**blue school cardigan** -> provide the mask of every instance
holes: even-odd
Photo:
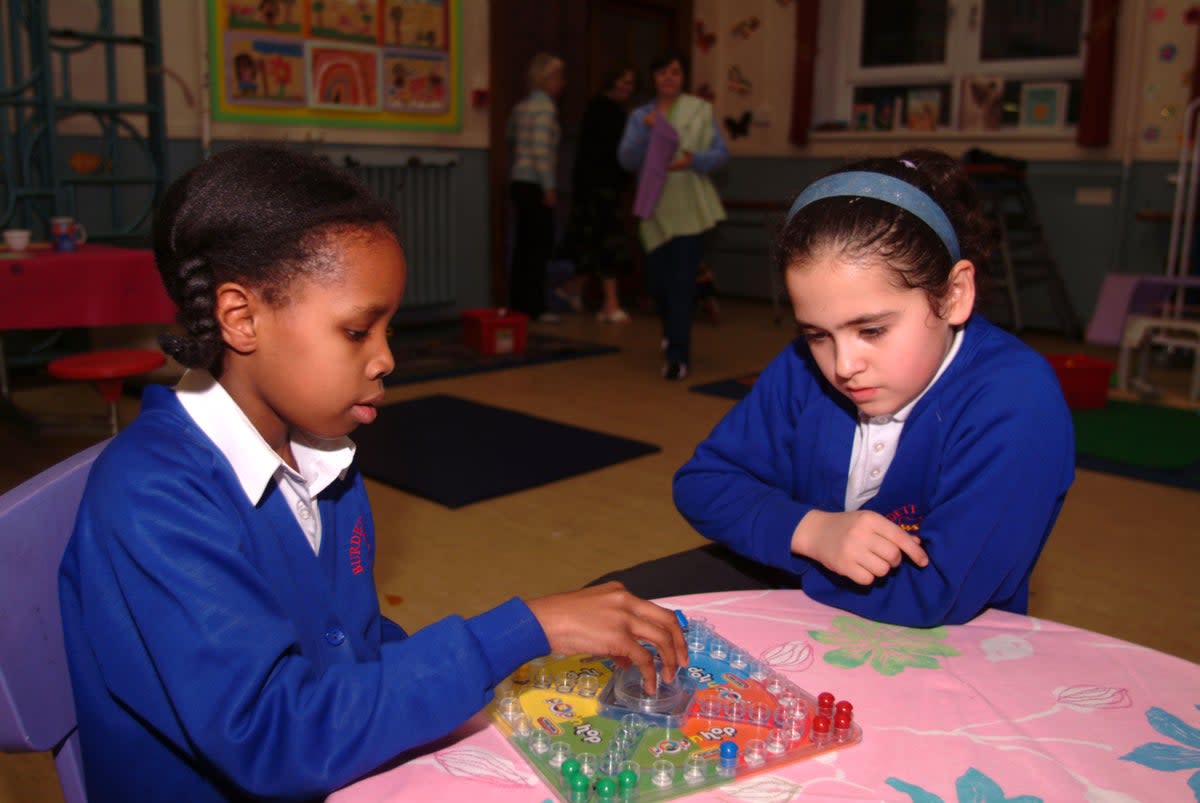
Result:
[[[319,798],[371,771],[398,754],[447,734],[489,702],[494,685],[525,662],[550,651],[545,635],[526,604],[515,598],[475,618],[448,617],[409,636],[381,615],[374,586],[375,530],[363,483],[354,466],[317,497],[324,532],[320,552],[315,554],[275,485],[256,506],[249,501],[225,457],[187,415],[170,389],[147,387],[141,414],[99,457],[89,478],[74,532],[59,570],[64,632],[79,724],[88,794],[90,801],[221,801],[268,797],[286,799]]]
[[[789,550],[796,525],[809,510],[842,511],[858,414],[853,405],[824,379],[803,340],[797,340],[770,362],[749,393],[719,423],[675,476],[673,490],[677,508],[701,534],[761,563],[791,571],[809,597],[871,619],[919,628],[968,621],[990,606],[1023,614],[1027,609],[1030,574],[1074,479],[1074,441],[1072,420],[1054,372],[1044,357],[976,314],[968,320],[959,352],[943,374],[914,407],[903,427],[897,451],[877,495],[864,505],[920,537],[931,563],[922,569],[906,558],[897,569],[865,588]]]

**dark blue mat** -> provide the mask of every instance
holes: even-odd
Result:
[[[738,377],[697,385],[690,386],[689,391],[736,400],[740,400],[748,394],[758,375],[757,372]]]
[[[463,341],[461,325],[456,324],[437,328],[429,332],[399,333],[390,340],[396,368],[384,381],[385,386],[392,386],[579,358],[613,353],[619,351],[619,347],[532,332],[527,335],[525,352],[517,354],[482,355],[468,347]]]
[[[443,394],[435,394],[381,407],[376,422],[357,430],[352,436],[358,445],[356,459],[363,475],[453,509],[554,482],[659,451],[657,446]]]

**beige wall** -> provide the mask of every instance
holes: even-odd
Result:
[[[463,0],[462,40],[463,104],[461,132],[427,132],[312,126],[299,126],[214,122],[206,129],[206,81],[207,17],[205,0],[161,0],[164,61],[166,68],[167,133],[171,138],[256,139],[320,140],[331,143],[379,144],[486,148],[488,143],[487,111],[470,107],[471,90],[488,86],[488,0]],[[71,93],[78,98],[103,98],[106,72],[99,50],[74,57],[71,70]],[[49,3],[52,26],[95,29],[97,17],[95,0],[54,0]],[[120,48],[118,67],[120,99],[139,102],[142,98],[140,53],[133,48]],[[120,33],[140,32],[138,0],[115,0],[115,26]],[[65,133],[93,134],[98,130],[93,122],[77,118],[59,129]]]
[[[939,131],[931,134],[817,133],[805,149],[787,143],[791,104],[795,4],[769,0],[695,0],[696,21],[716,36],[708,52],[693,48],[693,88],[706,83],[715,91],[718,118],[737,117],[749,110],[754,118],[749,135],[729,142],[735,156],[852,156],[891,152],[915,144],[931,144],[955,153],[976,146],[1023,158],[1072,159],[1173,160],[1178,153],[1199,27],[1183,22],[1191,0],[1124,0],[1118,25],[1118,45],[1112,145],[1097,149],[1078,149],[1071,136],[1031,139],[1019,134],[992,136]],[[162,0],[168,127],[170,137],[229,139],[254,138],[320,139],[326,142],[486,148],[488,144],[487,110],[470,108],[470,90],[488,86],[488,0],[463,0],[463,50],[464,102],[462,131],[455,133],[213,122],[206,130],[203,87],[207,41],[205,0]],[[104,65],[98,51],[75,58],[71,76],[72,90],[77,97],[101,97],[104,84]],[[95,0],[53,0],[50,4],[52,24],[82,28],[95,26]],[[140,56],[131,48],[123,48],[119,69],[122,99],[140,100]],[[118,30],[136,32],[138,0],[116,0]],[[731,90],[728,73],[735,66],[752,85],[748,95]],[[748,17],[758,17],[760,26],[748,39],[734,35],[733,28]],[[96,133],[95,123],[76,119],[63,128],[67,133]],[[1173,48],[1174,58],[1163,58]]]

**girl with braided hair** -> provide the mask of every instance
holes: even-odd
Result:
[[[550,652],[597,652],[639,667],[648,687],[655,678],[654,645],[668,681],[687,651],[674,613],[630,595],[619,583],[526,601],[515,597],[475,617],[448,617],[410,636],[380,613],[373,577],[375,527],[348,433],[373,420],[384,397],[383,378],[395,367],[385,333],[405,289],[406,265],[392,208],[323,158],[260,144],[225,151],[189,171],[169,188],[158,211],[154,236],[156,261],[184,331],[163,339],[165,350],[190,369],[175,388],[147,387],[139,417],[96,459],[60,570],[60,600],[89,800],[134,801],[316,800],[404,753],[450,733],[489,701],[495,685],[526,662]]]

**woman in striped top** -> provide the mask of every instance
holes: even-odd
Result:
[[[533,58],[529,71],[530,92],[514,109],[508,123],[508,137],[512,151],[510,190],[515,210],[515,238],[511,264],[510,307],[529,315],[533,319],[554,323],[555,316],[545,310],[545,276],[554,241],[553,209],[557,201],[556,192],[557,149],[560,133],[554,101],[565,85],[565,66],[562,60],[548,53],[539,53]]]

